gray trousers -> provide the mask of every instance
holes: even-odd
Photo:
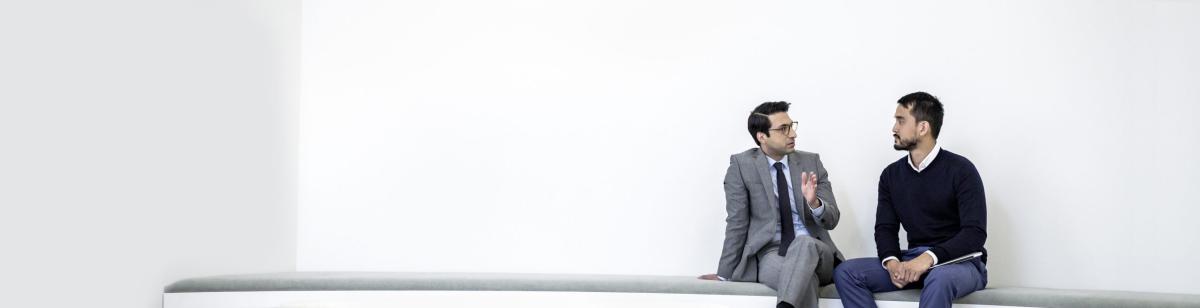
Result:
[[[833,282],[834,256],[834,250],[824,243],[809,236],[800,235],[796,237],[789,245],[786,256],[778,256],[778,245],[768,247],[759,254],[759,282],[777,291],[778,301],[786,302],[798,308],[818,308],[819,287]]]

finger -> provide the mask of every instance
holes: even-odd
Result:
[[[913,270],[911,271],[910,271],[906,280],[907,283],[910,283],[915,282],[920,279],[920,275],[917,271]]]

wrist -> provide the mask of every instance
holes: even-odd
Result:
[[[937,256],[932,251],[926,250],[922,255],[922,257],[926,257],[928,261],[929,267],[931,267],[935,265],[939,262]]]
[[[918,264],[926,265],[927,269],[928,268],[932,267],[935,263],[933,259],[929,256],[923,254],[920,258],[920,263]],[[916,261],[918,260],[913,260]]]
[[[897,262],[894,262],[898,264],[899,260],[896,256],[891,256],[884,258],[881,262],[881,267],[885,268],[886,269],[891,270],[889,267],[890,261],[895,261]]]

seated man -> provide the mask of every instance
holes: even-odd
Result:
[[[984,288],[987,282],[985,241],[986,237],[986,205],[982,180],[974,165],[964,157],[940,148],[936,141],[942,124],[943,106],[933,95],[917,91],[901,98],[895,112],[895,122],[892,129],[895,149],[910,152],[907,156],[887,166],[880,175],[875,230],[878,258],[862,258],[846,261],[836,268],[835,282],[844,307],[876,307],[872,293],[922,288],[919,307],[950,307],[953,300]],[[940,261],[948,261],[976,252],[984,252],[982,256],[959,263],[939,265],[931,270]],[[909,250],[900,251],[898,233],[901,225],[907,232]]]
[[[776,290],[778,294],[777,307],[818,307],[818,287],[832,283],[832,270],[842,258],[827,231],[833,229],[838,223],[840,214],[834,199],[828,175],[817,154],[794,150],[797,125],[787,114],[789,104],[785,102],[768,102],[759,105],[748,118],[748,130],[758,147],[731,156],[724,182],[727,215],[725,239],[717,274],[703,275],[701,279],[726,280],[762,283]]]

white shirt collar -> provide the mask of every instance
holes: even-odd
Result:
[[[776,161],[769,156],[766,156],[769,162],[770,167],[774,169],[774,163],[779,162],[783,163],[784,169],[787,169],[788,165],[788,155],[784,155],[781,160],[777,161]]]
[[[911,168],[918,173],[922,171],[927,168],[930,163],[934,160],[940,151],[941,147],[935,141],[935,145],[927,156],[921,161],[919,165],[913,165],[911,157],[911,153],[906,159]]]

